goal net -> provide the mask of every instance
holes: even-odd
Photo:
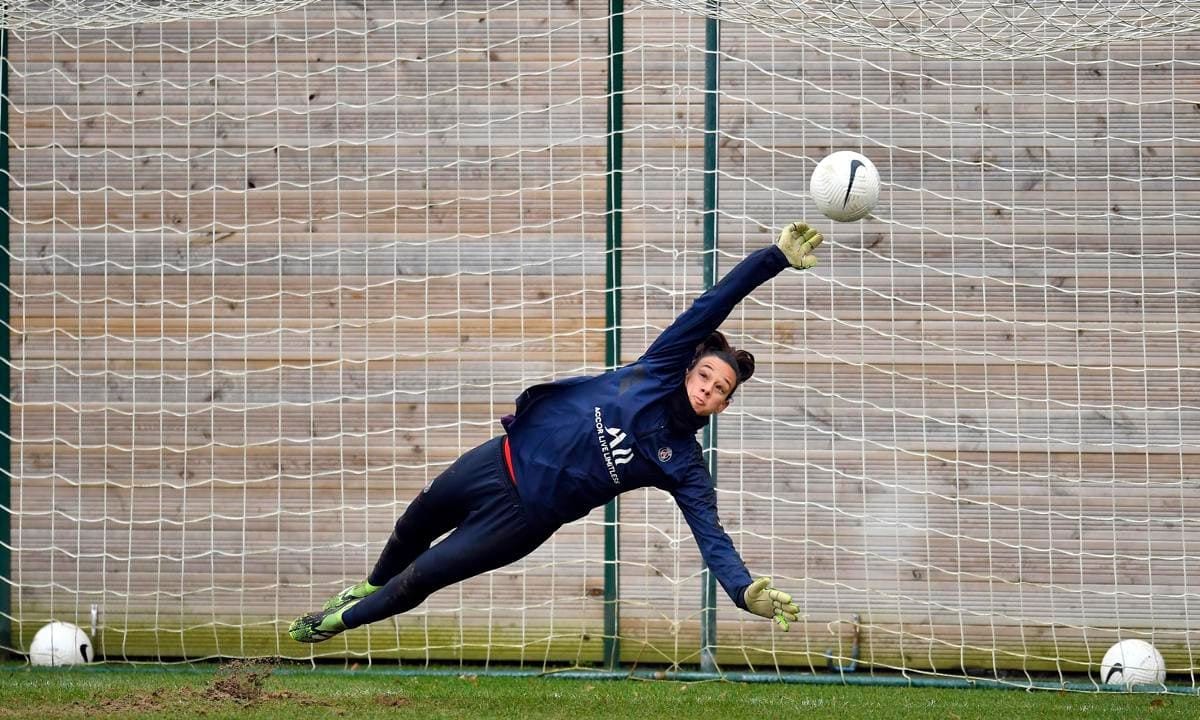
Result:
[[[988,60],[1026,58],[1200,29],[1200,15],[1193,6],[1170,0],[1117,0],[1106,2],[1076,2],[1065,0],[869,0],[652,0],[647,4],[667,7],[757,26],[770,34],[844,42],[954,60]]]
[[[1192,242],[1200,204],[1200,99],[1194,19],[1164,8],[1155,36],[1076,49],[1076,32],[1046,55],[939,58],[910,44],[865,41],[856,23],[807,35],[749,22],[721,26],[714,175],[719,189],[715,253],[705,253],[706,24],[703,16],[629,4],[617,24],[607,3],[595,2],[320,2],[272,14],[91,27],[13,23],[7,33],[8,211],[11,407],[4,620],[15,653],[51,618],[80,624],[105,660],[168,662],[230,656],[331,659],[410,666],[509,663],[536,669],[598,663],[616,646],[622,668],[694,667],[700,664],[706,580],[694,542],[668,494],[648,489],[623,496],[613,526],[599,508],[519,563],[439,592],[411,613],[308,647],[286,638],[289,621],[365,575],[409,500],[465,450],[495,435],[516,394],[532,383],[605,370],[616,331],[622,363],[632,361],[705,287],[705,263],[715,259],[717,277],[791,221],[808,217],[829,239],[814,272],[782,274],[739,306],[723,328],[758,358],[758,371],[719,420],[714,452],[722,521],[752,570],[795,594],[806,617],[786,635],[717,597],[714,656],[720,670],[850,672],[1092,683],[1103,651],[1119,638],[1143,637],[1160,648],[1175,679],[1192,683],[1197,525],[1199,253]],[[845,226],[820,219],[805,190],[816,161],[840,148],[865,152],[880,170],[884,190],[874,218]],[[623,65],[623,89],[609,86],[615,47]],[[608,170],[612,139],[624,148],[620,172]]]

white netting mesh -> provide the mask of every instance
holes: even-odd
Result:
[[[283,12],[309,4],[315,0],[165,0],[158,2],[150,0],[17,0],[5,4],[0,20],[2,27],[25,30],[78,28],[83,29],[115,28],[134,24],[155,23],[179,20],[216,20]]]
[[[1060,0],[995,1],[981,0],[651,0],[647,3],[756,25],[771,33],[798,35],[808,40],[829,39],[872,47],[888,48],[933,57],[965,59],[1013,59],[1200,29],[1200,16],[1195,3],[1162,0],[1147,2],[1071,2]]]
[[[408,0],[327,1],[281,15],[115,29],[10,31],[12,494],[12,610],[16,651],[51,617],[85,624],[98,606],[97,648],[106,660],[315,655],[424,663],[588,664],[602,656],[605,568],[601,511],[567,528],[525,561],[437,593],[415,611],[312,648],[287,639],[287,622],[366,573],[397,517],[421,488],[466,449],[491,436],[521,388],[548,379],[600,371],[605,362],[608,2],[598,0],[426,5]],[[871,221],[832,226],[817,270],[780,276],[739,307],[724,329],[759,358],[759,371],[720,420],[718,491],[723,521],[752,569],[797,592],[808,618],[785,636],[718,597],[718,655],[723,668],[819,671],[852,658],[853,618],[862,621],[861,661],[873,669],[961,678],[1086,674],[1118,636],[1151,638],[1178,678],[1196,667],[1200,421],[1200,257],[1194,239],[1200,204],[1200,32],[1038,59],[951,62],[728,25],[721,40],[719,276],[798,216],[817,217],[805,187],[816,162],[833,149],[858,149],[879,166],[884,195]],[[632,361],[701,289],[706,23],[697,15],[630,6],[625,21],[622,361]],[[670,496],[651,490],[624,496],[619,517],[621,638],[627,663],[695,665],[699,655],[700,558]]]

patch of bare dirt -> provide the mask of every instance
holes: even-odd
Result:
[[[83,710],[93,711],[98,709],[105,713],[119,714],[124,713],[150,713],[177,707],[179,700],[179,692],[175,690],[169,690],[157,689],[144,696],[132,696],[117,698],[107,698],[101,699],[93,706],[89,707],[87,703],[77,701],[72,705]]]
[[[331,706],[331,703],[305,694],[284,690],[276,691],[268,690],[265,686],[275,667],[267,661],[236,660],[219,665],[210,681],[202,687],[184,687],[156,689],[141,695],[130,695],[114,698],[97,698],[92,701],[75,701],[68,707],[61,707],[58,714],[51,713],[48,717],[92,717],[98,714],[123,715],[162,714],[202,715],[225,708],[231,704],[246,707],[275,702],[287,702],[308,706]],[[11,717],[0,710],[0,718]],[[15,717],[26,717],[18,713]]]
[[[374,704],[384,707],[402,707],[409,706],[412,702],[407,698],[400,695],[382,693],[376,695],[373,699]]]
[[[218,667],[213,679],[205,689],[204,694],[208,699],[218,701],[232,701],[243,705],[252,704],[261,700],[265,694],[264,685],[275,668],[267,662],[250,660],[234,660]]]

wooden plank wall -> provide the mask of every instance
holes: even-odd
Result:
[[[516,394],[529,383],[602,368],[606,20],[596,7],[470,3],[454,7],[377,3],[319,3],[285,16],[19,38],[13,53],[14,236],[17,390],[15,602],[26,637],[51,615],[85,622],[92,602],[104,609],[102,651],[109,657],[308,656],[311,651],[283,634],[291,618],[366,574],[408,500],[464,450],[492,436]],[[314,649],[325,657],[370,652],[375,659],[567,661],[600,653],[600,527],[580,523],[519,566],[441,593],[399,625],[385,623]],[[485,597],[486,612],[463,612],[473,597]]]
[[[23,638],[51,616],[82,621],[100,603],[107,657],[307,656],[280,635],[291,617],[365,572],[409,498],[460,452],[496,432],[495,420],[525,384],[602,367],[606,3],[538,5],[319,4],[279,17],[15,38],[12,55],[15,605]],[[734,313],[726,328],[759,357],[759,372],[719,423],[722,519],[755,573],[770,573],[799,596],[808,620],[785,637],[719,598],[719,657],[723,665],[823,666],[825,650],[848,652],[848,619],[864,620],[864,659],[878,666],[958,672],[958,667],[1085,670],[1120,632],[1151,636],[1177,671],[1190,665],[1197,433],[1197,255],[1184,243],[1197,206],[1196,72],[1194,35],[1043,61],[953,65],[884,52],[773,39],[726,24],[722,44],[721,269],[769,241],[782,223],[815,213],[803,194],[813,163],[831,149],[860,148],[876,160],[886,185],[878,218],[852,227],[821,223],[831,240],[817,272],[780,276]],[[627,18],[623,358],[630,362],[701,288],[703,21],[639,8]],[[557,664],[597,660],[602,639],[602,526],[597,512],[518,565],[438,594],[412,614],[318,647],[319,655],[420,663],[488,659]],[[644,490],[622,498],[622,648],[626,663],[696,663],[700,588],[698,553],[669,496]],[[489,612],[465,611],[482,594]]]
[[[863,621],[863,658],[876,666],[956,672],[965,667],[1087,671],[1117,636],[1150,637],[1180,673],[1192,667],[1195,552],[1197,368],[1187,353],[1197,342],[1197,255],[1185,240],[1196,214],[1200,155],[1195,133],[1198,68],[1185,60],[1200,40],[1192,34],[1041,60],[953,64],[880,51],[772,38],[728,23],[721,34],[721,268],[768,242],[789,219],[818,216],[804,194],[813,165],[832,149],[860,149],[875,160],[886,184],[877,218],[853,226],[818,223],[831,240],[815,273],[778,277],[735,312],[725,327],[759,357],[759,372],[719,422],[722,519],[753,570],[795,590],[808,619],[802,632],[781,636],[719,599],[719,660],[730,664],[825,666],[825,651],[849,655],[852,618]],[[627,294],[627,307],[644,310],[650,331],[631,326],[625,345],[630,358],[685,305],[700,276],[704,23],[646,18],[626,25],[639,44],[626,67],[643,82],[632,90],[626,239],[644,246],[627,254],[625,281],[646,286]],[[625,627],[643,660],[697,656],[684,640],[700,613],[696,553],[668,498],[653,493],[624,505]]]

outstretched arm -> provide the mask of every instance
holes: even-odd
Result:
[[[719,520],[715,493],[711,477],[702,465],[696,464],[690,471],[687,480],[672,493],[691,529],[707,566],[736,605],[749,612],[771,619],[785,632],[798,618],[798,609],[790,595],[771,586],[770,578],[761,577],[753,580]]]
[[[697,464],[692,467],[686,480],[672,492],[674,498],[691,530],[707,566],[734,603],[742,609],[747,609],[744,592],[751,585],[752,579],[732,541],[724,530],[718,517],[716,496],[711,477],[701,464]]]
[[[720,281],[702,295],[663,332],[647,350],[642,359],[656,364],[677,365],[683,370],[691,359],[697,345],[719,327],[735,306],[751,292],[789,266],[804,270],[814,266],[818,263],[812,252],[822,241],[822,236],[815,230],[798,221],[786,227],[775,246],[760,249],[743,259]]]

